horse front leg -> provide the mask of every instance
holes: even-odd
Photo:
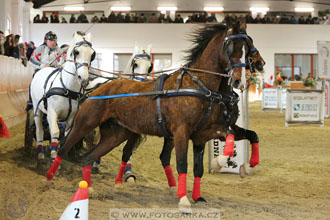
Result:
[[[60,132],[59,133],[58,121],[58,117],[56,111],[50,106],[49,105],[47,112],[47,118],[49,126],[51,137],[51,142],[50,146],[51,154],[51,161],[53,162],[55,159],[57,155],[57,150],[59,138]]]
[[[201,196],[200,191],[200,187],[201,179],[203,175],[204,171],[203,162],[203,158],[204,154],[205,144],[196,145],[195,142],[193,146],[194,162],[194,169],[193,167],[194,175],[194,182],[193,189],[192,198],[196,203],[199,202],[206,202],[206,200],[202,197]]]
[[[173,144],[173,139],[164,137],[164,143],[162,151],[160,155],[160,159],[166,175],[169,187],[170,187],[170,193],[172,194],[173,191],[176,187],[176,181],[174,177],[172,168],[170,164],[171,157],[171,153],[173,149],[174,145]]]
[[[175,132],[172,132],[173,136],[173,141],[175,149],[176,154],[176,158],[178,177],[178,182],[177,195],[179,199],[180,200],[178,205],[181,212],[187,213],[191,213],[191,205],[187,197],[186,177],[187,175],[187,161],[188,143],[189,139],[188,130],[188,126],[178,126]]]
[[[255,167],[255,166],[259,164],[259,140],[258,136],[255,131],[250,130],[246,129],[240,127],[235,124],[236,125],[231,126],[231,127],[235,133],[235,140],[249,139],[251,146],[251,154],[249,162],[249,168],[245,168],[245,167],[243,164],[240,169],[240,174],[243,179],[247,174],[248,174],[250,169]]]
[[[38,162],[40,162],[44,161],[45,157],[44,153],[43,140],[44,134],[43,125],[42,120],[43,122],[43,112],[39,110],[38,109],[37,114],[34,118],[36,129],[37,148],[38,160]]]

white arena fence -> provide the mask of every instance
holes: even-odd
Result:
[[[20,59],[4,56],[0,56],[0,111],[7,126],[10,127],[19,123],[25,120],[25,109],[28,98],[29,87],[34,70],[31,66],[26,67],[22,64]]]

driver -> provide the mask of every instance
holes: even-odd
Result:
[[[44,41],[44,43],[35,49],[32,54],[29,62],[31,66],[35,68],[36,72],[42,68],[47,67],[56,67],[63,64],[64,62],[64,58],[61,53],[62,53],[61,49],[57,46],[57,37],[55,33],[51,31],[50,31],[45,34]]]

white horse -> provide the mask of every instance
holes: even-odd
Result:
[[[92,37],[90,33],[86,35],[80,32],[76,32],[67,51],[67,61],[64,63],[62,68],[57,68],[47,67],[40,70],[36,73],[31,83],[30,90],[30,94],[32,99],[35,116],[34,117],[36,128],[36,134],[38,153],[38,159],[41,160],[45,159],[43,147],[43,137],[44,133],[42,119],[43,121],[43,114],[47,114],[47,118],[51,137],[51,156],[52,160],[56,157],[59,135],[58,120],[66,121],[66,128],[65,133],[67,133],[70,129],[79,106],[79,99],[83,96],[82,91],[82,87],[87,83],[89,75],[89,66],[91,62],[95,57],[95,52],[92,48],[91,39]],[[76,62],[81,63],[82,65],[74,63]]]
[[[125,68],[123,72],[123,73],[128,75],[123,75],[123,78],[127,78],[132,79],[139,81],[144,81],[148,79],[148,77],[144,74],[149,73],[152,71],[153,67],[152,59],[151,58],[151,54],[152,44],[148,44],[147,49],[139,49],[138,45],[136,44],[135,43],[134,51]],[[88,90],[93,89],[106,82],[111,81],[106,78],[101,77],[97,77],[90,81],[89,82],[87,88]],[[138,74],[143,74],[143,75],[138,76],[140,75]],[[129,75],[131,76],[126,76]]]

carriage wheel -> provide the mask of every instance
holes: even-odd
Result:
[[[25,153],[29,156],[31,156],[33,151],[33,147],[34,131],[32,126],[34,122],[33,115],[33,110],[28,110],[30,111],[27,111],[26,119],[25,134],[25,140],[24,145]]]

